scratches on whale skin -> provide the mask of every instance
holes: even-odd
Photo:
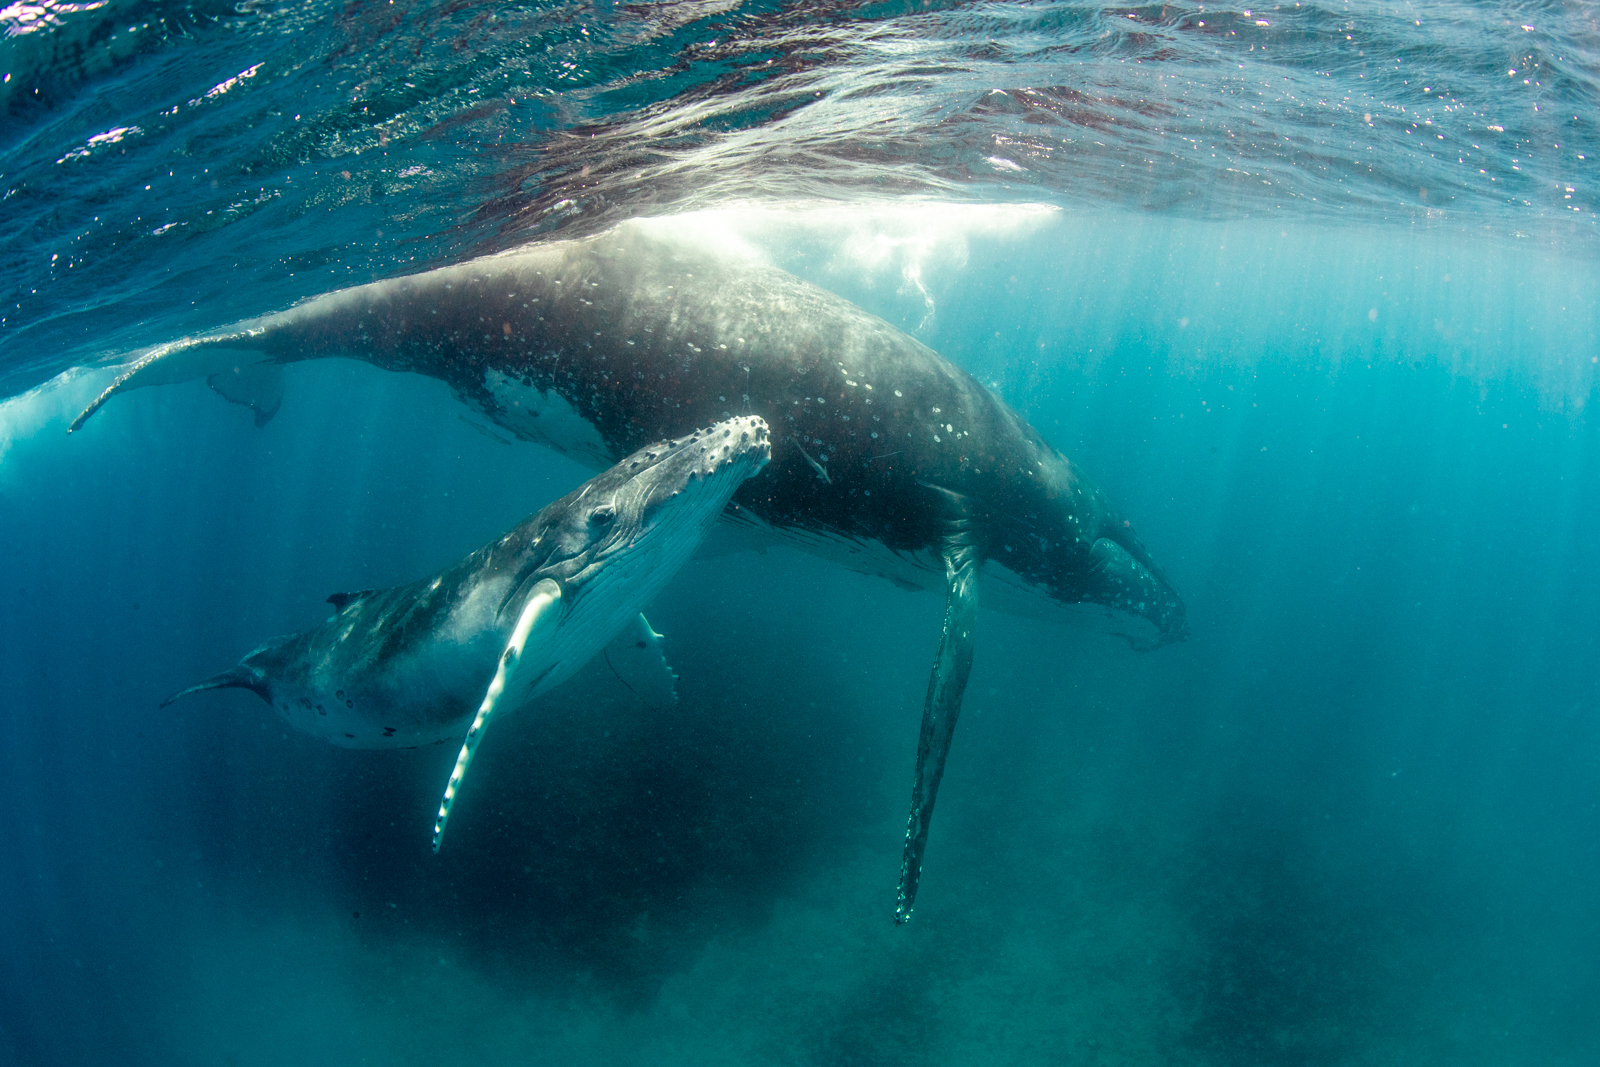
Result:
[[[795,441],[796,447],[819,478],[826,485],[832,486],[833,482],[824,465],[820,463],[814,458],[801,446]]]

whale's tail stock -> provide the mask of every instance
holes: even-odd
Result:
[[[241,664],[174,693],[163,700],[159,706],[164,708],[189,695],[207,690],[227,688],[244,688],[255,692],[270,703],[270,699],[264,681],[259,672]]]

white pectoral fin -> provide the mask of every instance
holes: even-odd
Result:
[[[651,708],[661,711],[675,706],[677,699],[675,684],[677,679],[664,655],[661,634],[655,632],[644,615],[640,614],[631,620],[602,652],[603,661],[623,685]]]
[[[512,634],[499,659],[497,669],[464,742],[443,795],[432,837],[432,849],[437,854],[452,805],[479,743],[504,694],[514,683],[530,636],[541,628],[556,625],[560,614],[561,587],[552,579],[543,579],[533,587]]]

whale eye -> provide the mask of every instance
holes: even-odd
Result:
[[[615,517],[613,508],[609,506],[601,506],[592,511],[589,516],[589,523],[595,527],[603,528],[612,523]]]

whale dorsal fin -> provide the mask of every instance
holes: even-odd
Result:
[[[675,686],[677,679],[665,657],[662,644],[664,636],[655,632],[644,615],[639,614],[625,626],[601,654],[602,661],[622,684],[653,710],[665,710],[674,706],[677,701]]]
[[[351,592],[336,592],[329,595],[326,602],[333,606],[335,613],[342,612],[347,606],[376,592],[373,588]]]
[[[454,800],[484,733],[508,687],[522,688],[516,676],[523,661],[523,654],[531,635],[538,631],[557,625],[561,614],[561,588],[554,579],[545,578],[534,585],[520,615],[511,637],[499,658],[497,669],[464,742],[442,798],[433,833],[432,848],[437,854]]]

